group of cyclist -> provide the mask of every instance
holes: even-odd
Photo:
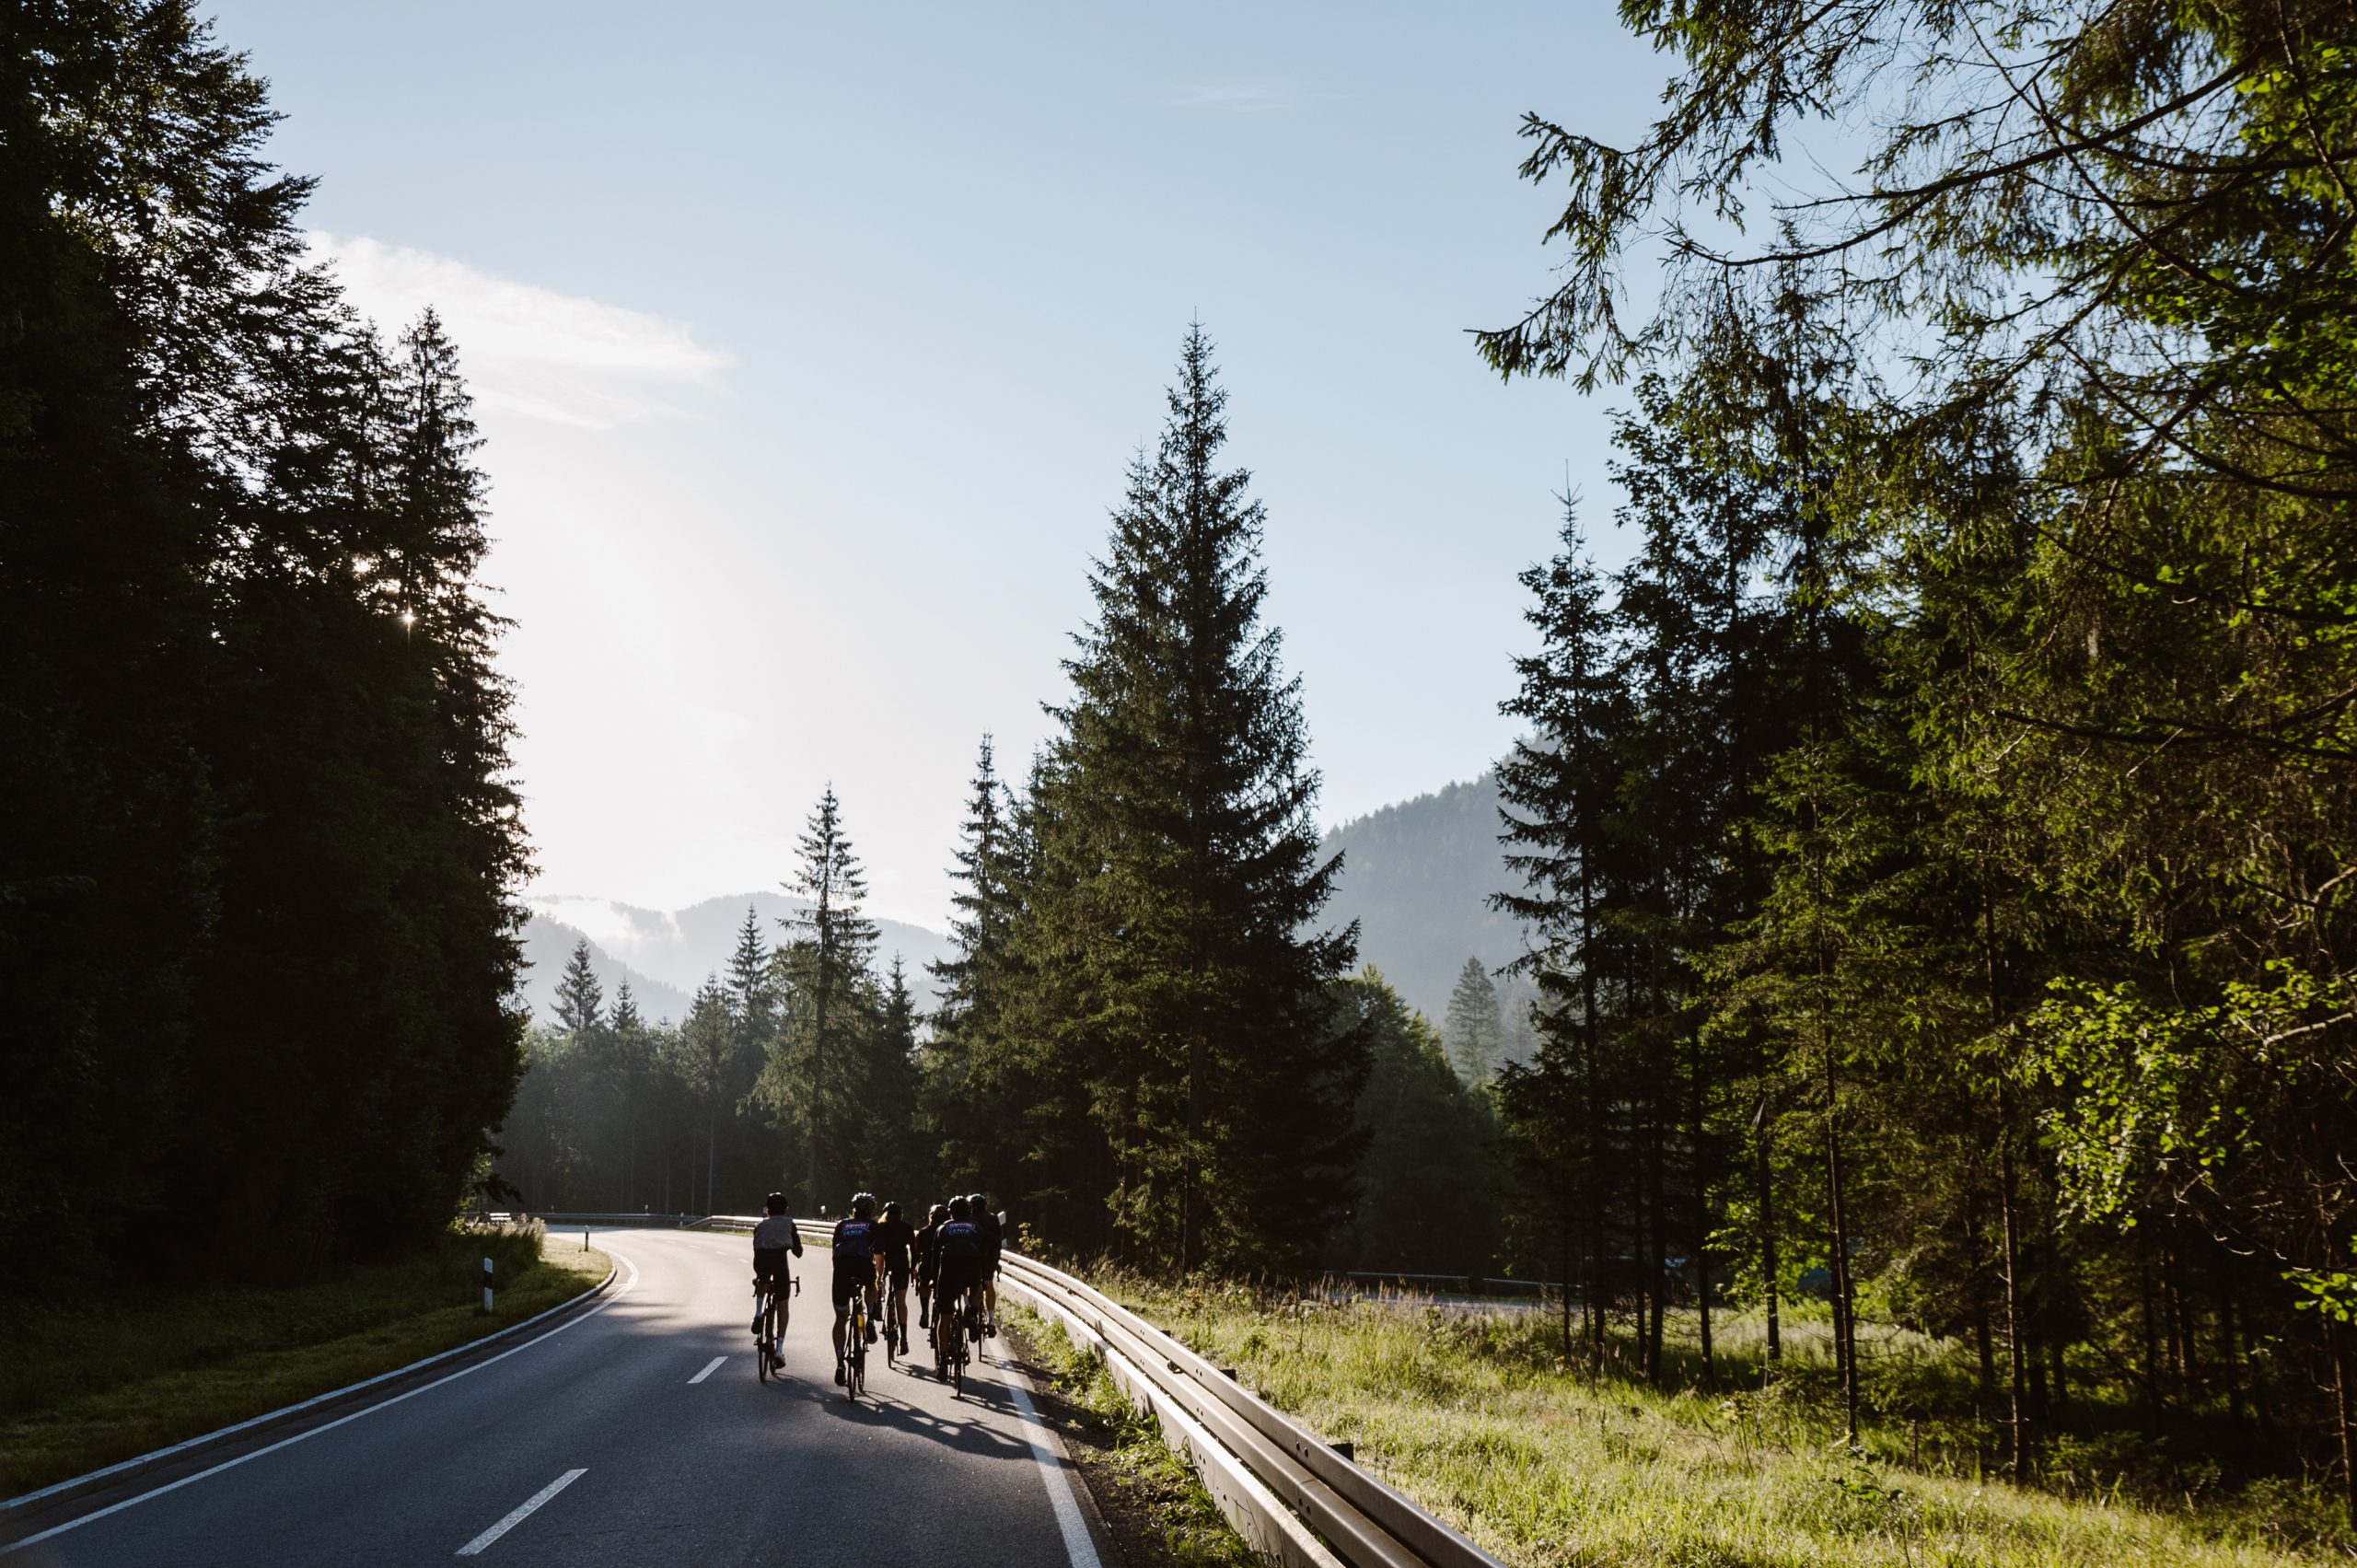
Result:
[[[1001,1264],[1003,1224],[980,1192],[931,1204],[923,1227],[911,1226],[898,1202],[882,1203],[869,1191],[854,1194],[847,1214],[833,1226],[831,1303],[836,1384],[846,1384],[845,1352],[853,1297],[864,1294],[866,1304],[866,1342],[877,1342],[879,1318],[895,1336],[898,1353],[908,1355],[907,1297],[911,1279],[917,1287],[920,1328],[932,1328],[937,1348],[940,1325],[954,1313],[973,1339],[996,1334],[995,1279]],[[756,1283],[763,1293],[782,1290],[788,1258],[802,1255],[800,1237],[782,1193],[771,1193],[753,1236]],[[761,1339],[764,1324],[757,1314],[752,1332]],[[887,1301],[894,1308],[888,1319],[882,1317]]]

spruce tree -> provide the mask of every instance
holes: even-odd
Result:
[[[1039,792],[1039,867],[1019,939],[1043,1007],[1041,1044],[1086,1086],[1099,1159],[1068,1175],[1103,1196],[1115,1237],[1144,1261],[1183,1272],[1208,1265],[1280,1267],[1307,1257],[1344,1202],[1355,1143],[1347,1110],[1366,1065],[1363,1034],[1337,1023],[1327,992],[1352,962],[1356,932],[1316,929],[1341,863],[1319,860],[1299,687],[1281,668],[1279,633],[1260,621],[1268,583],[1258,555],[1265,519],[1243,471],[1219,469],[1226,394],[1216,384],[1209,339],[1190,328],[1155,451],[1137,460],[1106,552],[1090,575],[1095,613],[1066,666],[1073,696],[1051,713],[1062,725]]]
[[[577,1041],[586,1040],[598,1028],[603,1018],[603,991],[593,964],[586,937],[577,939],[555,988],[556,1013],[560,1026]]]
[[[1604,914],[1617,860],[1614,822],[1627,704],[1612,664],[1615,629],[1577,522],[1575,501],[1566,495],[1558,554],[1520,575],[1534,601],[1524,616],[1543,640],[1540,651],[1515,660],[1521,689],[1500,708],[1531,726],[1497,767],[1505,863],[1524,889],[1497,894],[1491,902],[1524,923],[1530,945],[1515,967],[1538,985],[1537,1054],[1502,1073],[1497,1096],[1508,1159],[1523,1176],[1516,1215],[1523,1237],[1562,1271],[1566,1355],[1571,1353],[1570,1285],[1578,1278],[1585,1365],[1600,1372],[1605,1356],[1605,1307],[1619,1159],[1610,1123],[1624,1100],[1622,1064],[1606,1016],[1611,982],[1621,968]]]
[[[755,908],[749,903],[726,970],[726,982],[737,1025],[740,1053],[749,1060],[759,1060],[773,1028],[775,1005],[772,954],[761,935]]]
[[[776,958],[793,995],[793,1022],[765,1079],[769,1101],[797,1121],[804,1141],[807,1186],[804,1201],[813,1212],[825,1199],[821,1178],[839,1174],[848,1156],[861,1066],[857,1051],[868,1025],[864,1000],[878,930],[861,910],[867,893],[863,867],[843,829],[839,801],[830,785],[810,815],[798,844],[801,863],[788,889],[803,905],[781,923],[789,934]]]
[[[1502,1056],[1502,1027],[1497,989],[1479,958],[1469,958],[1452,990],[1442,1029],[1448,1060],[1459,1079],[1469,1086],[1487,1085]]]

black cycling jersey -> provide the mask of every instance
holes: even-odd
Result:
[[[933,1222],[917,1231],[914,1238],[915,1268],[916,1276],[921,1281],[931,1278],[935,1269],[939,1222]]]
[[[877,1223],[873,1233],[875,1252],[884,1259],[888,1271],[896,1277],[905,1277],[911,1267],[911,1253],[915,1238],[915,1232],[906,1220],[888,1218]]]
[[[985,1213],[976,1222],[982,1242],[982,1258],[985,1268],[995,1271],[999,1266],[1003,1244],[1002,1225],[996,1214]]]
[[[839,1221],[833,1230],[832,1248],[836,1270],[840,1272],[853,1268],[872,1273],[873,1260],[877,1254],[877,1221],[853,1216]]]
[[[942,1224],[935,1243],[939,1262],[946,1264],[953,1260],[979,1260],[985,1255],[982,1236],[978,1225],[971,1220],[954,1218]]]

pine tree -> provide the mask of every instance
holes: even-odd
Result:
[[[586,937],[577,939],[555,989],[556,1009],[561,1027],[577,1041],[589,1038],[599,1028],[603,1016],[603,991],[592,960]]]
[[[913,1192],[927,1173],[919,1143],[918,1090],[918,1011],[900,955],[895,952],[876,1003],[877,1017],[868,1034],[866,1068],[861,1100],[865,1135],[864,1165],[869,1183],[882,1193]]]
[[[1499,1064],[1503,1052],[1503,1032],[1497,988],[1478,958],[1469,958],[1452,991],[1442,1029],[1447,1058],[1459,1079],[1469,1086],[1486,1086]]]
[[[1033,971],[1039,1047],[1086,1087],[1097,1149],[1064,1175],[1073,1187],[1103,1194],[1115,1238],[1143,1260],[1185,1272],[1212,1263],[1268,1268],[1306,1258],[1344,1202],[1355,1144],[1346,1111],[1366,1066],[1364,1038],[1337,1025],[1327,990],[1351,963],[1356,931],[1318,932],[1313,925],[1341,867],[1319,859],[1298,685],[1281,670],[1279,633],[1260,621],[1268,584],[1258,557],[1264,519],[1241,470],[1220,471],[1225,393],[1216,386],[1208,338],[1190,329],[1156,451],[1135,463],[1107,553],[1090,575],[1095,614],[1066,667],[1074,694],[1052,713],[1063,727],[1034,793],[1039,863],[1017,942]]]
[[[639,1154],[641,1129],[646,1119],[644,1098],[653,1063],[654,1042],[647,1026],[638,1008],[627,978],[618,983],[611,1014],[602,1033],[610,1044],[610,1074],[616,1089],[623,1144],[621,1189],[622,1210],[645,1206],[639,1184]]]
[[[749,903],[726,970],[726,983],[738,1029],[739,1051],[748,1060],[758,1060],[764,1050],[774,1025],[775,1003],[772,955],[760,929],[756,910]]]
[[[682,1022],[678,1038],[679,1062],[702,1109],[704,1158],[702,1213],[714,1213],[719,1207],[716,1193],[717,1155],[722,1110],[732,1099],[732,1072],[736,1052],[737,1028],[727,992],[715,976],[708,976],[694,996],[688,1017]],[[694,1206],[692,1183],[689,1202]]]
[[[1578,526],[1575,501],[1566,495],[1559,553],[1520,575],[1535,601],[1524,616],[1543,639],[1540,652],[1516,659],[1521,689],[1500,708],[1531,726],[1498,767],[1505,863],[1526,890],[1499,893],[1492,902],[1525,923],[1532,944],[1515,967],[1538,984],[1536,1056],[1502,1073],[1497,1098],[1508,1159],[1523,1176],[1517,1220],[1526,1245],[1543,1246],[1562,1272],[1565,1354],[1571,1355],[1571,1284],[1578,1274],[1585,1363],[1593,1374],[1603,1367],[1613,1173],[1621,1166],[1610,1138],[1609,1119],[1621,1098],[1622,1069],[1606,1017],[1608,985],[1620,966],[1603,913],[1618,854],[1613,826],[1627,704],[1612,666],[1614,628]]]
[[[777,964],[791,993],[788,1036],[773,1054],[763,1089],[771,1104],[798,1121],[805,1146],[807,1187],[804,1200],[813,1213],[823,1201],[822,1177],[838,1172],[855,1151],[851,1145],[860,1067],[859,1048],[869,1021],[864,1003],[878,930],[861,910],[867,892],[863,868],[843,829],[839,800],[830,785],[809,817],[798,844],[801,863],[788,889],[803,900],[802,907],[781,922],[790,935],[777,954]]]

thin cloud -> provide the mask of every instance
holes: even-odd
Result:
[[[390,336],[431,306],[438,312],[459,349],[469,381],[481,408],[589,430],[676,411],[669,396],[704,384],[730,363],[726,355],[699,344],[684,323],[483,273],[458,261],[365,238],[343,238],[315,231],[307,238],[312,261],[332,262],[349,301]]]

